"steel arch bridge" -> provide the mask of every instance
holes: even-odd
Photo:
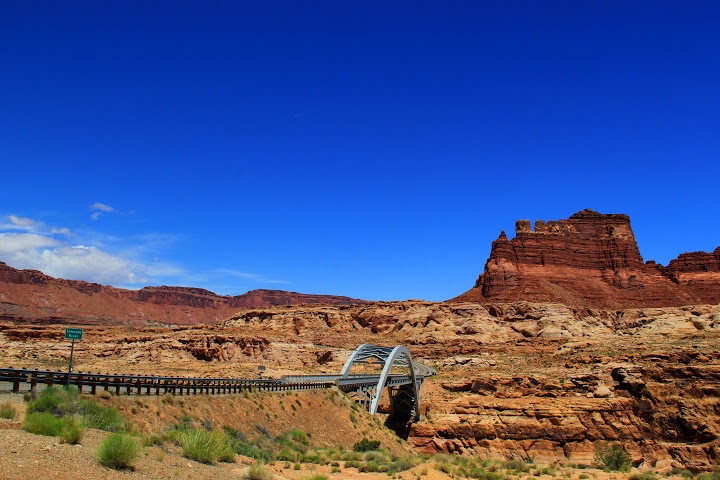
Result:
[[[420,417],[421,387],[425,377],[437,374],[434,370],[422,364],[413,361],[412,356],[408,348],[402,345],[391,347],[380,346],[371,344],[362,344],[352,353],[345,363],[336,382],[339,388],[347,393],[355,392],[360,403],[373,415],[377,413],[384,388],[388,390],[390,401],[390,417],[400,419],[411,419],[416,420]],[[375,364],[382,365],[381,375],[351,374],[352,368],[357,365]],[[405,373],[392,373],[393,368],[404,368]]]

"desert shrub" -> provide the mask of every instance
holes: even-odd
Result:
[[[453,471],[453,467],[450,463],[444,462],[439,462],[435,464],[435,469],[439,471],[444,473],[451,474]]]
[[[360,466],[358,470],[361,472],[378,472],[379,470],[380,464],[376,461],[372,460],[367,462],[366,462]]]
[[[164,435],[158,434],[152,434],[150,435],[143,436],[142,441],[143,446],[149,447],[152,446],[161,446],[165,443],[166,439]]]
[[[81,399],[76,406],[76,414],[81,415],[87,427],[113,432],[124,430],[126,427],[125,419],[119,411],[111,407],[106,406],[92,400]]]
[[[294,450],[285,448],[275,455],[275,460],[296,462],[300,459],[301,453]]]
[[[309,438],[307,434],[303,431],[299,429],[291,429],[289,434],[293,442],[296,442],[305,445],[309,445]]]
[[[525,461],[513,459],[503,462],[503,467],[507,470],[511,470],[519,472],[529,472],[529,466]]]
[[[48,412],[34,412],[26,415],[25,421],[23,423],[22,428],[30,433],[49,436],[59,436],[63,428],[63,421],[52,414]]]
[[[129,468],[139,455],[140,451],[138,444],[130,436],[119,433],[112,433],[103,441],[98,449],[97,454],[99,460],[101,464],[107,467],[115,469]]]
[[[315,474],[313,475],[300,477],[300,480],[328,480],[328,476],[323,474]]]
[[[220,432],[207,430],[187,430],[180,435],[178,440],[185,456],[198,462],[211,464],[217,461],[234,461],[234,452],[229,443],[228,437]]]
[[[362,457],[364,461],[375,461],[381,463],[387,462],[387,457],[383,453],[376,450],[372,450],[364,453]]]
[[[273,457],[273,451],[269,448],[262,448],[258,445],[248,442],[242,433],[229,426],[225,426],[223,429],[228,439],[228,443],[230,447],[236,454],[252,458],[259,461],[270,461]]]
[[[0,405],[0,418],[13,420],[17,417],[17,413],[15,409],[9,401],[7,401]]]
[[[59,414],[61,413],[59,408],[62,403],[67,400],[66,396],[61,388],[50,386],[41,392],[37,399],[30,401],[27,407],[27,413],[34,413],[38,412],[55,414]]]
[[[341,460],[346,461],[359,461],[362,457],[359,452],[352,451],[354,452],[344,452],[341,456]]]
[[[244,477],[247,480],[272,480],[273,474],[263,467],[262,463],[255,463],[254,465],[250,466]]]
[[[380,446],[380,441],[371,441],[364,437],[362,440],[354,444],[353,451],[358,452],[366,452],[376,450],[378,450]]]
[[[84,436],[85,430],[78,420],[73,417],[66,417],[62,419],[62,428],[59,435],[61,439],[62,443],[72,444],[76,444],[80,442]]]
[[[622,445],[615,443],[604,442],[596,444],[595,449],[594,461],[597,467],[605,470],[614,471],[620,471],[625,472],[629,470],[631,466],[631,458]]]
[[[390,469],[396,472],[401,472],[413,468],[417,465],[407,458],[399,458],[394,461],[389,465]]]
[[[51,386],[42,391],[37,399],[29,403],[27,409],[28,413],[40,412],[53,414],[58,417],[67,417],[72,416],[81,417],[82,421],[87,427],[110,431],[116,431],[123,430],[126,426],[125,419],[119,411],[111,407],[105,406],[93,399],[83,399],[77,387],[71,386],[67,389]]]
[[[474,467],[468,472],[467,476],[471,478],[483,480],[500,480],[504,477],[496,472],[488,471],[480,467]]]

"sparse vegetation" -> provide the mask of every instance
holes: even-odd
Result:
[[[375,440],[371,441],[366,438],[364,438],[358,442],[353,445],[353,451],[358,452],[366,452],[376,450],[378,450],[380,446],[380,442]]]
[[[85,430],[78,420],[74,417],[66,417],[62,419],[62,428],[59,435],[63,443],[72,444],[76,444],[80,442],[84,436]]]
[[[177,439],[186,457],[199,462],[211,464],[218,461],[229,462],[234,461],[235,453],[232,448],[228,436],[220,432],[209,430],[205,430],[189,429],[181,433]]]
[[[33,412],[27,414],[23,423],[22,428],[30,433],[48,436],[58,436],[62,432],[63,426],[63,421],[52,414],[47,412]]]
[[[11,402],[8,401],[0,404],[0,419],[8,419],[13,420],[17,418],[17,413],[16,409],[12,406]]]
[[[126,429],[126,423],[121,413],[116,409],[105,406],[93,399],[82,398],[77,388],[72,386],[66,389],[52,386],[45,389],[36,400],[30,401],[27,408],[28,414],[35,413],[47,413],[59,418],[72,416],[77,417],[84,426],[109,431],[118,431]]]
[[[595,454],[594,459],[595,465],[599,468],[610,471],[615,471],[628,472],[631,466],[631,458],[622,445],[616,443],[602,442],[595,445]]]
[[[271,480],[273,477],[272,473],[267,470],[261,463],[256,463],[250,466],[244,477],[247,480]]]
[[[133,438],[127,435],[119,433],[113,433],[106,438],[101,444],[97,452],[98,458],[101,464],[107,467],[115,469],[120,469],[129,468],[139,455],[139,446]]]

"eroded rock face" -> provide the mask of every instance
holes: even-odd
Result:
[[[84,339],[75,346],[75,369],[105,372],[251,378],[259,374],[274,378],[284,374],[338,373],[353,349],[360,344],[407,345],[416,360],[437,369],[438,375],[425,381],[422,388],[422,420],[413,426],[408,440],[421,451],[479,455],[501,459],[530,458],[537,463],[592,463],[595,445],[606,440],[620,442],[631,453],[634,463],[662,471],[674,467],[709,471],[720,453],[720,304],[657,308],[608,309],[536,303],[449,304],[414,301],[410,302],[381,302],[344,306],[276,306],[248,310],[214,326],[191,326],[170,328],[86,327]],[[34,368],[66,368],[69,348],[61,326],[0,325],[0,359],[4,365]]]
[[[220,296],[205,289],[184,287],[146,287],[137,291],[120,289],[93,283],[53,278],[35,270],[17,270],[0,261],[0,319],[21,324],[49,324],[66,323],[78,325],[113,325],[122,324],[145,325],[183,325],[205,323],[213,323],[226,318],[240,310],[277,305],[325,304],[329,305],[363,303],[363,301],[346,297],[322,295],[308,295],[277,290],[254,290],[238,296]]]
[[[706,299],[710,303],[720,303],[720,246],[711,253],[701,252],[696,252],[681,254],[678,258],[671,261],[667,267],[667,271],[673,280],[687,289],[693,292],[700,298]]]
[[[510,241],[503,231],[493,243],[490,256],[474,288],[451,301],[517,301],[548,302],[618,308],[674,306],[720,302],[720,247],[712,253],[699,252],[681,255],[666,268],[653,262],[644,263],[633,234],[628,216],[620,214],[601,214],[588,209],[572,215],[569,219],[549,222],[537,221],[533,231],[528,220],[519,220],[516,224],[516,236]]]

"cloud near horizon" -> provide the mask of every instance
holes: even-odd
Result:
[[[111,244],[120,244],[119,253],[110,253],[104,245],[110,237],[95,231],[85,231],[79,235],[64,227],[50,227],[34,219],[7,214],[5,223],[0,218],[0,260],[13,268],[38,270],[53,277],[75,280],[80,280],[131,289],[139,288],[153,282],[202,287],[215,291],[222,285],[222,291],[233,291],[239,286],[226,284],[227,278],[242,279],[257,284],[287,284],[287,281],[270,279],[263,275],[228,269],[219,269],[202,272],[189,272],[181,265],[159,259],[156,254],[163,246],[178,240],[178,235],[150,233],[135,235],[127,239],[112,238]],[[98,207],[98,212],[111,211],[112,207],[103,204],[104,210]],[[219,276],[226,277],[224,282]]]
[[[15,268],[39,270],[48,275],[55,277],[113,285],[118,284],[139,284],[147,280],[144,276],[145,266],[132,264],[129,260],[91,247],[80,245],[67,245],[49,236],[32,233],[0,233],[0,259]]]

